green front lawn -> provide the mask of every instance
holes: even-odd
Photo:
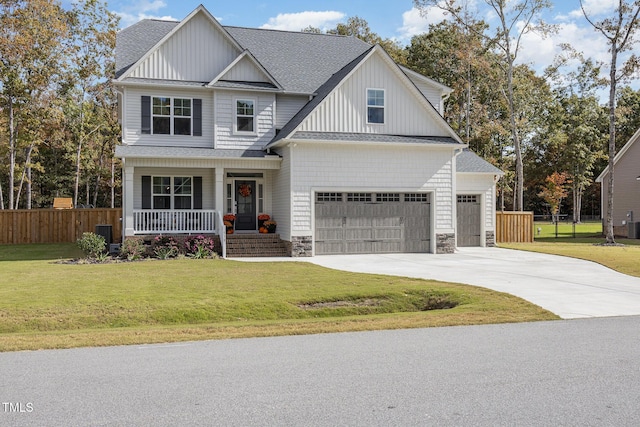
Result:
[[[164,261],[152,260],[106,264],[61,264],[55,260],[80,256],[74,244],[62,245],[30,245],[0,246],[0,351],[30,349],[163,342],[204,339],[455,325],[544,320],[555,319],[555,315],[513,296],[470,286],[407,278],[340,272],[301,262],[247,263],[238,261],[181,259]],[[428,308],[451,307],[456,307],[423,311]]]
[[[640,240],[635,239],[617,238],[616,242],[623,246],[602,246],[604,239],[602,235],[602,226],[600,222],[589,222],[575,225],[575,239],[573,235],[573,224],[558,223],[558,238],[555,237],[555,225],[551,223],[544,223],[536,222],[534,227],[535,243],[500,243],[500,247],[513,249],[524,250],[566,256],[593,261],[623,273],[640,277]],[[538,228],[540,228],[540,233],[538,236]]]

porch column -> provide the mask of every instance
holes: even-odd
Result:
[[[124,204],[123,208],[124,236],[134,236],[134,217],[133,213],[134,201],[134,167],[129,167],[125,166],[123,169],[124,173]]]
[[[224,188],[224,168],[215,168],[215,209],[224,215],[225,211],[224,206],[225,195]]]

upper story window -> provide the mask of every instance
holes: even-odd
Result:
[[[246,99],[237,99],[236,102],[236,132],[248,132],[252,133],[255,132],[255,128],[254,121],[255,117],[254,100]]]
[[[168,135],[185,135],[202,136],[202,100],[198,99],[171,97],[159,97],[141,96],[141,134]]]
[[[367,123],[372,124],[384,124],[385,112],[385,91],[382,89],[367,89]]]
[[[160,97],[153,97],[153,103],[152,114],[153,118],[152,122],[153,126],[152,133],[155,134],[191,135],[191,99]]]

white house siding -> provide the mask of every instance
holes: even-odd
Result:
[[[210,82],[232,62],[240,53],[228,40],[229,39],[201,12],[190,20],[145,60],[132,72],[131,76],[145,78]]]
[[[433,108],[420,102],[420,95],[410,82],[403,82],[394,71],[378,54],[374,54],[355,71],[353,75],[324,100],[321,104],[301,125],[300,130],[312,131],[349,132],[412,135],[450,136],[450,130],[438,120],[439,115]],[[367,89],[385,89],[385,124],[367,124]]]
[[[135,168],[134,175],[134,201],[133,209],[142,209],[142,176],[196,176],[202,176],[202,181],[203,209],[207,210],[216,209],[215,204],[215,200],[214,183],[215,177],[213,169],[170,168],[163,168],[146,167],[142,168]]]
[[[240,81],[251,82],[270,82],[270,79],[250,61],[248,57],[244,57],[230,70],[222,76],[220,80]]]
[[[441,91],[437,89],[423,81],[414,78],[411,79],[416,86],[420,91],[429,101],[433,106],[441,115],[443,114],[442,107],[441,103],[442,103]]]
[[[290,121],[309,100],[309,96],[276,95],[276,116],[275,127],[278,129],[282,129],[286,123]]]
[[[131,145],[146,145],[203,148],[213,148],[213,123],[210,119],[213,115],[213,107],[212,94],[210,90],[161,89],[156,89],[149,87],[127,87],[124,92],[124,108],[123,143]],[[141,96],[152,96],[192,98],[202,99],[202,136],[158,135],[141,133]]]
[[[461,173],[457,173],[457,194],[474,194],[482,196],[484,217],[484,229],[487,231],[495,231],[495,218],[496,202],[494,180],[493,175],[487,174]]]
[[[275,129],[273,125],[274,115],[275,95],[271,93],[259,93],[235,91],[217,91],[215,94],[215,136],[216,141],[215,148],[224,149],[261,149],[275,136]],[[253,99],[256,101],[255,124],[257,131],[255,135],[246,135],[234,133],[235,111],[235,99]]]
[[[433,192],[435,205],[435,233],[454,233],[453,202],[454,201],[452,175],[453,150],[449,148],[425,147],[397,147],[392,145],[360,147],[356,145],[324,144],[306,144],[298,143],[289,156],[293,159],[292,180],[292,234],[300,236],[311,236],[313,228],[313,193],[317,191],[324,192],[342,191],[351,192],[370,192],[382,190],[392,192]]]
[[[273,194],[272,192],[273,207],[272,216],[277,223],[277,230],[280,235],[281,239],[291,241],[291,167],[292,155],[290,147],[283,147],[276,150],[283,158],[280,169],[272,172]]]

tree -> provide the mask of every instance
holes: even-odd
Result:
[[[96,142],[92,148],[99,150],[104,147],[95,137],[103,127],[109,127],[109,114],[103,115],[96,107],[98,98],[102,96],[102,91],[113,91],[111,86],[102,82],[113,73],[113,65],[112,56],[115,49],[115,40],[118,22],[118,18],[107,9],[107,5],[98,0],[87,0],[75,4],[68,14],[71,26],[71,36],[68,41],[70,56],[64,91],[68,101],[65,108],[69,132],[75,142],[75,162],[74,205],[78,205],[78,199],[84,149],[89,142]]]
[[[543,33],[549,32],[549,27],[543,24],[538,18],[539,14],[545,9],[550,7],[550,2],[546,0],[484,0],[487,6],[497,15],[499,23],[491,35],[484,32],[478,34],[487,40],[499,55],[500,59],[498,63],[505,76],[505,85],[501,88],[509,109],[510,127],[516,161],[515,167],[516,190],[514,194],[514,210],[522,211],[524,205],[523,201],[524,189],[524,173],[521,140],[517,123],[520,112],[516,108],[516,101],[514,93],[514,69],[522,38],[528,32],[538,29]],[[469,21],[468,6],[467,1],[453,0],[414,0],[414,3],[425,15],[430,7],[437,7],[445,11],[456,21],[471,31],[476,31]]]
[[[7,0],[0,3],[0,110],[7,119],[8,190],[9,209],[17,208],[19,200],[15,198],[15,181],[19,153],[25,152],[23,167],[28,168],[33,149],[40,139],[38,127],[29,126],[27,123],[49,106],[48,92],[52,89],[53,81],[60,68],[59,61],[62,56],[61,41],[66,35],[67,28],[65,16],[58,2],[51,0]]]
[[[560,205],[562,201],[567,195],[566,184],[570,183],[567,174],[563,172],[554,172],[546,178],[546,183],[539,195],[548,203],[551,214],[555,217],[554,221],[557,221],[557,217],[559,213]]]
[[[332,34],[356,37],[372,45],[380,44],[391,57],[400,65],[405,63],[402,47],[395,41],[390,39],[384,39],[370,29],[368,22],[364,19],[357,16],[348,18],[347,23],[338,23],[335,29],[331,29],[326,32]],[[310,32],[314,32],[313,27],[308,27],[305,31]]]
[[[640,25],[639,17],[640,13],[640,0],[629,1],[618,0],[613,16],[595,22],[585,9],[583,0],[580,0],[581,8],[586,19],[594,29],[605,37],[609,46],[610,60],[609,67],[609,98],[608,107],[609,111],[608,176],[607,186],[608,191],[605,230],[606,244],[615,244],[613,228],[614,178],[614,160],[616,153],[616,91],[618,83],[627,79],[640,68],[640,59],[633,53],[618,70],[619,55],[632,49],[636,41],[637,32]]]

